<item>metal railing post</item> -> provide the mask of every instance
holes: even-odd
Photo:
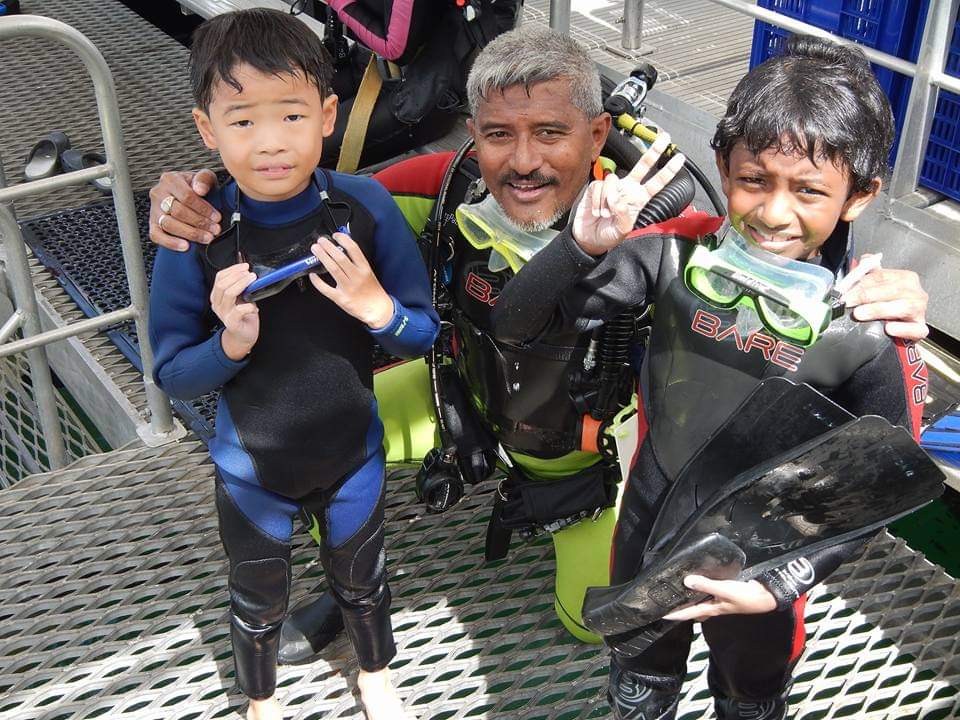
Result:
[[[112,192],[137,335],[140,349],[146,397],[150,413],[150,427],[137,429],[141,437],[147,444],[155,445],[173,439],[180,429],[174,424],[168,399],[152,380],[153,362],[147,326],[148,292],[131,183],[123,146],[121,125],[113,77],[102,55],[89,39],[69,25],[46,17],[22,15],[0,19],[0,41],[12,37],[36,37],[53,41],[68,47],[81,59],[93,84],[107,162],[105,167],[80,170],[60,176],[26,183],[13,188],[0,189],[0,202],[8,202],[18,197],[107,175],[112,178]],[[24,323],[25,339],[39,332],[39,325],[29,327]],[[18,279],[16,283],[32,288],[28,268],[26,277]],[[25,254],[18,228],[16,236],[21,244],[20,251]],[[44,344],[57,338],[50,336],[42,340]],[[14,274],[20,272],[19,267],[13,267]]]
[[[913,192],[917,187],[935,111],[939,90],[933,80],[943,72],[957,11],[957,0],[939,0],[931,3],[928,10],[916,69],[907,106],[907,111],[900,137],[900,144],[891,180],[889,195],[891,199],[896,199]]]
[[[621,42],[621,46],[627,50],[640,50],[642,43],[644,4],[644,0],[625,0],[624,5],[624,23]]]
[[[3,236],[8,275],[11,282],[16,307],[22,314],[21,326],[25,337],[39,334],[41,330],[35,294],[32,282],[23,238],[16,220],[6,203],[0,203],[0,232]],[[57,412],[56,395],[44,347],[26,350],[34,396],[37,404],[40,424],[51,469],[62,468],[69,462]]]
[[[916,190],[940,88],[960,95],[960,79],[947,74],[944,68],[960,0],[935,0],[929,4],[918,61],[914,63],[863,45],[856,45],[872,62],[913,79],[907,113],[900,137],[900,145],[888,194],[892,201]],[[855,44],[850,40],[836,36],[825,30],[742,0],[709,0],[714,3],[792,32],[809,34],[841,44]]]
[[[2,154],[0,154],[0,189],[6,188],[8,184],[6,178]],[[14,207],[12,202],[8,204],[8,208],[15,219],[16,217],[16,211]]]
[[[564,34],[569,34],[570,20],[571,0],[551,0],[550,4],[549,23],[550,28]]]

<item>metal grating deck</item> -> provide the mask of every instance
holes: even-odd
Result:
[[[238,718],[243,701],[234,687],[225,613],[227,597],[212,500],[212,466],[196,441],[154,449],[134,447],[81,459],[64,472],[34,476],[0,494],[0,540],[4,548],[0,611],[0,718],[7,720],[167,719]],[[548,538],[515,548],[508,562],[483,565],[482,544],[492,485],[481,486],[446,516],[424,516],[414,499],[409,470],[395,476],[388,509],[388,549],[399,650],[395,676],[409,707],[423,720],[478,718],[566,720],[606,717],[604,653],[571,639],[553,615],[553,562]],[[960,717],[960,597],[955,582],[890,536],[881,536],[860,561],[843,567],[808,603],[809,645],[793,694],[795,720],[854,718],[902,720]],[[113,0],[24,0],[24,11],[50,15],[76,26],[101,48],[116,75],[134,187],[147,188],[163,169],[202,166],[212,161],[191,127],[183,48]],[[648,0],[644,27],[661,74],[660,88],[715,115],[747,62],[752,21],[701,0]],[[47,130],[65,129],[79,148],[90,149],[94,131],[92,95],[75,60],[47,45],[3,46],[5,75],[21,79],[0,87],[0,147],[9,179],[17,182],[25,150]],[[281,692],[288,719],[362,718],[355,696],[355,662],[343,637],[315,664],[280,670]],[[575,3],[571,32],[592,47],[602,62],[624,72],[633,65],[605,47],[619,44],[619,3]],[[144,405],[136,373],[103,335],[85,342],[138,409]],[[690,720],[711,715],[705,680],[706,646],[696,641],[680,717]],[[323,584],[321,571],[304,533],[295,552],[294,602]],[[81,314],[51,274],[36,267],[35,283],[61,316],[76,318]],[[82,188],[18,208],[23,216],[100,199],[94,191]],[[528,2],[527,21],[544,21],[546,1]]]
[[[637,59],[654,63],[659,73],[657,89],[719,118],[725,110],[727,99],[735,84],[748,70],[754,22],[750,17],[705,0],[646,0],[643,4],[643,42],[640,52],[625,50],[621,47],[623,0],[574,0],[571,4],[570,34],[589,48],[593,57],[600,63],[627,75],[634,67]],[[524,21],[549,25],[549,0],[525,0]]]
[[[4,449],[0,457],[0,489],[6,488],[28,475],[49,469],[50,464],[42,431],[38,424],[39,411],[35,402],[28,363],[22,354],[0,358],[0,448]],[[60,395],[57,400],[57,409],[68,458],[72,460],[94,453],[102,452],[104,448],[96,439],[64,397]],[[14,337],[21,338],[19,333]]]
[[[60,473],[33,476],[0,494],[0,538],[5,554],[0,596],[0,717],[19,720],[156,719],[236,718],[243,701],[234,687],[226,615],[225,564],[217,537],[212,497],[212,468],[201,445],[193,440],[158,449],[131,448],[85,458]],[[604,651],[570,639],[553,614],[551,547],[548,538],[513,547],[509,561],[483,565],[482,546],[492,484],[480,486],[451,513],[424,517],[414,498],[409,470],[394,473],[387,511],[387,548],[394,595],[393,615],[399,650],[394,674],[408,707],[422,720],[473,718],[565,720],[606,717]],[[844,567],[808,604],[809,646],[793,691],[794,719],[856,718],[929,720],[960,716],[960,595],[955,581],[889,536],[881,535],[860,561]],[[363,718],[355,696],[355,663],[347,641],[341,637],[314,664],[281,669],[279,693],[289,720]],[[706,646],[697,638],[679,717],[691,720],[711,715],[705,685]],[[294,601],[324,583],[304,532],[294,553]]]

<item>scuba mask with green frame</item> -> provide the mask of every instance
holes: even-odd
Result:
[[[728,310],[741,306],[753,308],[767,332],[793,345],[804,348],[812,346],[833,320],[844,313],[845,308],[835,287],[835,276],[831,271],[819,265],[785,257],[763,250],[745,238],[727,220],[717,233],[717,242],[695,248],[684,270],[684,284],[696,296],[715,307]]]

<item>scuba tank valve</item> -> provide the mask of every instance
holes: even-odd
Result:
[[[655,127],[647,126],[643,121],[644,109],[643,102],[648,92],[654,85],[657,79],[657,70],[648,63],[642,63],[635,68],[628,77],[615,86],[604,103],[604,109],[612,115],[617,128],[649,145],[654,142],[659,132]],[[725,202],[713,186],[702,169],[687,156],[684,166],[705,191],[717,215],[725,215]],[[677,145],[672,143],[664,150],[658,167],[662,167],[668,159],[678,152]]]
[[[621,115],[628,114],[638,117],[643,115],[644,110],[643,102],[649,90],[655,85],[658,75],[654,65],[647,63],[642,63],[633,70],[630,75],[615,87],[604,104],[604,109],[616,118]]]

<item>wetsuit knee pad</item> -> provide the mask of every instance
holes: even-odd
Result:
[[[231,565],[230,582],[231,608],[235,616],[242,619],[251,626],[269,627],[280,624],[285,616],[289,586],[289,563],[284,558],[268,558],[264,559],[244,561]]]
[[[238,686],[249,698],[262,699],[272,696],[276,686],[276,663],[280,629],[287,607],[290,580],[289,545],[262,531],[240,511],[223,482],[218,477],[216,495],[220,534],[230,562],[229,588],[231,605],[231,634]]]
[[[345,628],[355,648],[361,669],[372,672],[386,667],[396,653],[390,618],[390,595],[386,580],[384,545],[383,493],[366,521],[354,535],[341,545],[331,548],[324,545],[321,555],[331,590],[342,611]]]
[[[608,700],[616,720],[672,720],[676,717],[683,676],[642,674],[619,666],[615,663],[611,663]]]

